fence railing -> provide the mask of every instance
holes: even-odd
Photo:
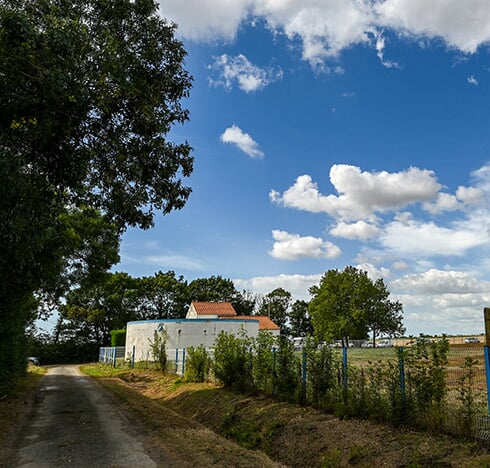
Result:
[[[332,349],[332,353],[337,356],[335,367],[332,371],[335,375],[336,387],[330,390],[345,404],[361,405],[365,394],[366,401],[378,402],[383,405],[409,405],[418,404],[424,390],[423,382],[434,385],[430,371],[423,367],[433,365],[428,361],[415,362],[403,352],[410,349],[399,347],[373,348],[353,348]],[[488,397],[484,350],[484,346],[466,346],[460,345],[450,347],[447,353],[447,362],[440,366],[441,371],[440,375],[444,382],[444,397],[438,415],[445,420],[441,427],[450,432],[464,423],[468,425],[468,430],[481,440],[490,441],[490,419],[487,401]],[[146,349],[139,350],[135,347],[124,352],[124,348],[100,348],[99,361],[114,365],[152,365],[153,360]],[[310,401],[312,381],[317,377],[309,366],[309,356],[306,348],[295,352],[299,372],[297,376],[305,390],[306,404]],[[167,349],[168,370],[180,376],[185,375],[189,353],[185,348],[175,349]],[[273,347],[270,370],[274,375],[277,370],[275,366],[277,349]],[[425,416],[418,411],[417,417],[430,419],[432,415],[429,411]],[[249,362],[252,375],[253,350],[251,347]],[[214,349],[208,348],[208,353],[212,359]],[[393,400],[393,394],[399,395]],[[392,407],[392,411],[401,409]],[[329,400],[335,406],[335,401]]]
[[[125,347],[101,347],[99,350],[99,362],[102,362],[106,364],[110,364],[116,367],[117,363],[117,359],[125,358]]]

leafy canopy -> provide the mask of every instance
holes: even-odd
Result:
[[[151,227],[157,212],[167,213],[183,207],[191,191],[182,181],[194,170],[189,143],[170,141],[167,136],[175,124],[183,124],[190,116],[181,103],[189,94],[192,79],[184,68],[185,51],[180,41],[175,39],[175,26],[158,16],[154,0],[5,0],[0,3],[0,175],[2,182],[0,189],[0,278],[0,370],[0,389],[25,363],[21,346],[25,327],[35,317],[36,299],[47,292],[57,296],[73,284],[97,280],[98,276],[118,260],[119,237],[127,226]]]
[[[348,265],[343,271],[329,270],[322,277],[319,285],[310,288],[311,299],[308,309],[311,316],[315,335],[320,339],[341,339],[347,344],[349,339],[364,339],[370,331],[374,339],[382,333],[393,335],[403,333],[402,318],[402,306],[400,302],[389,300],[389,293],[382,279],[373,282],[368,276],[367,272]]]

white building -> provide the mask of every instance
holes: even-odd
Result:
[[[181,350],[190,347],[196,347],[202,345],[207,348],[212,348],[217,337],[222,331],[234,334],[245,333],[250,337],[255,338],[261,330],[267,330],[275,335],[279,334],[280,328],[267,317],[259,316],[238,316],[229,302],[212,303],[208,302],[192,302],[185,319],[157,320],[149,320],[128,322],[126,332],[126,359],[132,359],[134,354],[134,361],[152,360],[150,345],[154,338],[155,331],[160,332],[165,330],[167,337],[167,356],[172,360],[177,350]]]

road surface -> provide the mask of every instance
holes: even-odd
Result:
[[[146,452],[143,443],[143,438],[139,437],[137,429],[124,416],[112,402],[107,393],[95,382],[90,378],[81,374],[77,366],[52,367],[42,380],[39,397],[34,407],[32,416],[26,423],[15,448],[16,456],[11,466],[24,468],[79,467],[128,467],[149,468],[163,465],[160,456],[158,465]]]

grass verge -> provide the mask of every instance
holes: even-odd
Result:
[[[42,376],[46,373],[46,369],[29,364],[26,375],[20,379],[10,393],[0,400],[0,462],[9,458],[11,454],[10,449],[11,442],[20,426],[20,422],[27,416],[30,410]]]
[[[333,416],[312,409],[274,401],[264,398],[236,394],[210,384],[187,384],[180,378],[149,369],[116,370],[97,365],[82,368],[86,372],[95,376],[126,405],[128,409],[137,413],[156,438],[168,441],[178,455],[183,449],[196,466],[213,463],[223,466],[265,466],[263,460],[245,461],[244,457],[262,452],[280,465],[294,467],[338,467],[349,466],[370,467],[374,466],[391,467],[471,467],[490,466],[490,456],[485,448],[446,436],[411,431],[360,420],[341,420]],[[243,451],[239,456],[236,447],[227,445],[216,433],[241,445]],[[209,431],[203,436],[201,424],[213,431],[214,435],[211,440]],[[201,447],[202,453],[192,453],[195,447]],[[211,453],[220,455],[214,459]]]

